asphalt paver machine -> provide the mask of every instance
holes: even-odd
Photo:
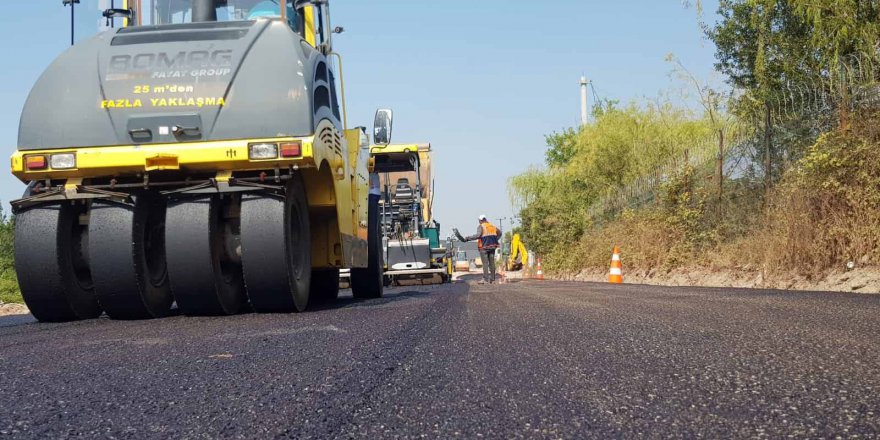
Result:
[[[441,283],[450,281],[453,270],[451,251],[440,238],[440,225],[433,215],[433,200],[434,192],[431,160],[432,150],[430,144],[402,144],[398,145],[375,145],[371,147],[373,171],[378,174],[382,195],[379,205],[380,221],[383,239],[386,284],[398,284],[408,281],[418,281],[424,283]]]

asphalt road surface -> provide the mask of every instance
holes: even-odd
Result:
[[[123,322],[104,319],[65,324],[37,324],[21,318],[0,318],[0,433],[22,438],[553,438],[878,438],[880,434],[880,296],[538,282],[524,282],[499,286],[454,285],[395,289],[382,299],[358,302],[347,296],[332,307],[297,315],[243,315],[219,318],[175,317],[152,321]]]

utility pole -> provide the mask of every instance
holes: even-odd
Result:
[[[73,47],[75,40],[75,5],[80,3],[80,0],[62,0],[63,6],[70,6],[70,43]]]
[[[500,238],[499,242],[501,246],[501,250],[502,256],[506,257],[504,254],[504,233],[506,232],[504,228],[504,220],[510,220],[511,224],[511,237],[512,235],[512,230],[514,224],[518,218],[516,215],[514,215],[510,217],[503,217],[499,218],[499,227],[502,233],[502,237]]]
[[[580,81],[581,97],[581,126],[587,126],[588,110],[588,88],[589,82],[584,74],[582,76]]]
[[[502,245],[502,249],[503,247],[503,243],[504,237],[503,239],[504,225],[504,221],[508,219],[508,217],[502,217],[500,218],[499,219],[499,227],[502,232],[502,236],[500,240],[499,240]]]

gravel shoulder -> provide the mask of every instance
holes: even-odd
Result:
[[[850,271],[843,270],[833,271],[819,278],[810,278],[795,274],[786,274],[771,276],[764,274],[760,269],[728,268],[684,267],[669,271],[632,269],[624,271],[625,279],[628,283],[667,286],[721,287],[743,289],[775,289],[805,291],[852,292],[867,294],[880,294],[880,267],[859,267]],[[607,280],[608,268],[585,269],[576,275],[559,278],[574,281],[601,282]]]

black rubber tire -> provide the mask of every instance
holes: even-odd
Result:
[[[310,302],[311,256],[311,242],[309,218],[309,209],[303,184],[299,175],[287,182],[283,199],[260,194],[251,194],[242,196],[241,225],[242,266],[247,294],[254,311],[265,313],[285,313],[306,311]]]
[[[384,289],[384,263],[382,253],[382,244],[379,217],[379,197],[371,195],[369,199],[368,216],[368,268],[351,268],[351,282],[353,297],[359,299],[369,299],[382,297]]]
[[[310,288],[310,299],[313,304],[327,304],[335,302],[338,298],[340,289],[340,272],[338,268],[331,269],[312,269]]]
[[[61,322],[100,317],[102,311],[95,295],[88,266],[87,249],[88,234],[86,227],[79,224],[79,216],[88,212],[85,204],[61,204],[34,207],[18,213],[15,218],[14,245],[14,263],[23,299],[35,318],[44,322]]]
[[[247,300],[245,293],[241,266],[227,249],[227,235],[238,233],[238,221],[233,217],[226,219],[224,213],[229,204],[237,204],[239,199],[235,197],[208,196],[169,202],[166,224],[167,247],[171,288],[181,313],[196,316],[229,315],[240,312],[246,306]]]
[[[164,317],[170,315],[173,299],[168,282],[165,248],[165,205],[163,200],[148,193],[135,196],[135,206],[103,201],[92,202],[89,225],[89,248],[91,272],[98,301],[109,316],[114,319],[146,319]]]

